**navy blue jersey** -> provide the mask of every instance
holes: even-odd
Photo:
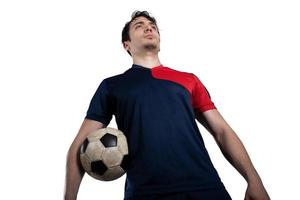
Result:
[[[130,68],[123,73],[103,79],[99,86],[90,103],[87,113],[86,118],[101,122],[107,126],[114,115],[118,128],[126,135],[128,144],[129,156],[129,166],[126,174],[125,191],[125,198],[137,195],[210,189],[224,187],[219,176],[212,163],[197,125],[195,118],[197,112],[203,112],[216,108],[210,97],[208,92],[197,76],[192,73],[179,71],[162,65],[150,68],[134,64]]]

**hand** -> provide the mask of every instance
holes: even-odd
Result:
[[[254,182],[252,183],[248,183],[248,184],[245,196],[245,200],[270,200],[270,198],[266,190],[261,182]]]

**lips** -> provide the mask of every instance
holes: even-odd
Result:
[[[155,37],[151,34],[147,34],[145,37],[145,38],[149,38],[149,37],[153,38]]]

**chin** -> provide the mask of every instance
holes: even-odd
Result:
[[[149,43],[147,44],[146,45],[145,43],[144,48],[150,50],[159,49],[158,45],[157,44]]]

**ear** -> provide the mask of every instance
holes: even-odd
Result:
[[[127,51],[131,50],[130,49],[129,42],[127,41],[126,40],[123,44],[124,49]]]

